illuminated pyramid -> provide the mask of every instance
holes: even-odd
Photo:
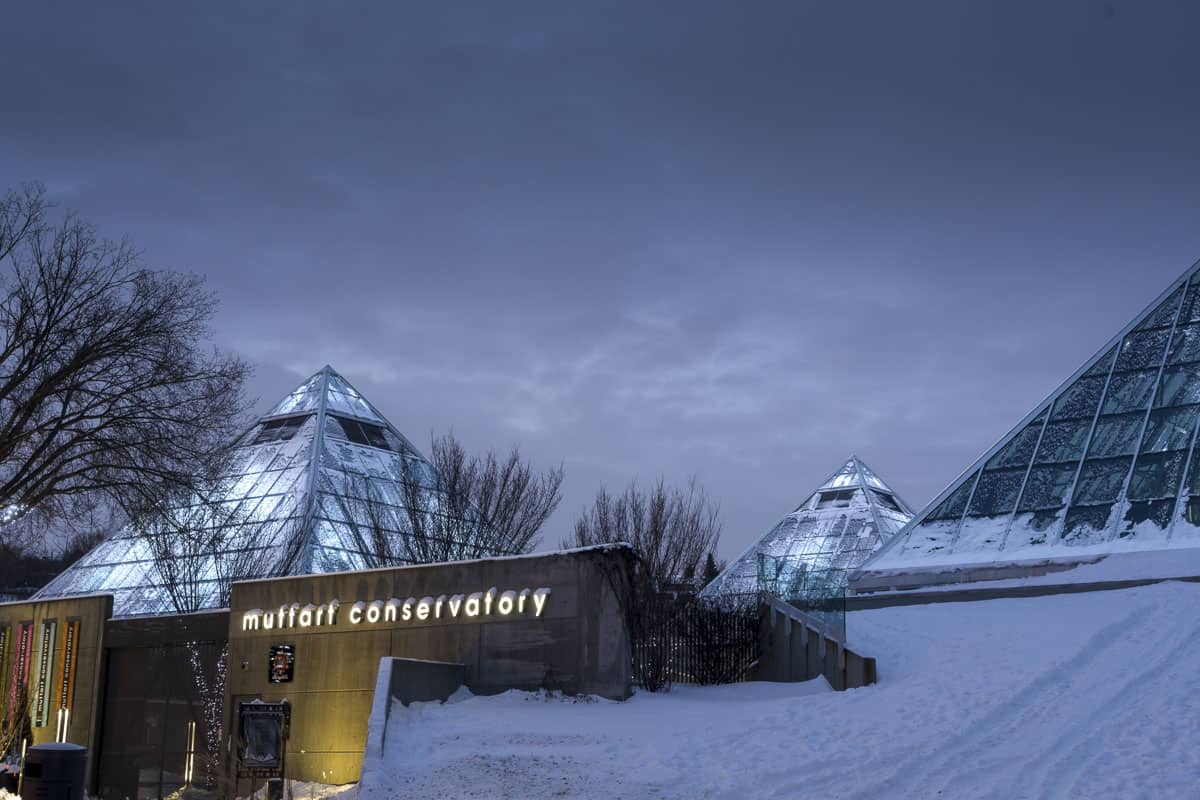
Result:
[[[215,554],[213,562],[199,565],[213,574],[197,578],[200,606],[216,605],[216,574],[235,557],[243,567],[239,578],[267,575],[324,573],[405,563],[406,531],[410,529],[404,488],[423,485],[412,476],[427,476],[426,486],[432,485],[432,468],[415,447],[339,374],[327,365],[271,409],[237,443],[229,473],[220,484],[218,503],[207,504],[230,510],[217,518],[245,535],[217,536],[217,541],[237,543],[236,554]],[[145,530],[132,525],[99,545],[33,596],[39,598],[96,593],[113,593],[115,616],[176,611],[168,592],[161,546],[156,549]]]
[[[702,590],[700,597],[712,599],[731,596],[751,596],[761,590],[784,596],[800,590],[806,579],[817,577],[826,585],[830,580],[843,587],[846,576],[896,534],[911,517],[911,511],[889,486],[858,458],[853,456],[796,509],[785,517]]]
[[[1197,418],[1200,413],[1200,268],[1199,264],[1183,275],[929,504],[850,583],[867,589],[1034,575],[1107,560],[1102,578],[1165,576],[1200,548],[1200,467],[1195,456]]]

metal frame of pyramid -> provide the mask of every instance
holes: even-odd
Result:
[[[762,590],[771,591],[770,587],[762,585],[759,562],[763,559],[795,561],[789,568],[799,566],[809,570],[835,573],[840,582],[895,534],[912,515],[911,508],[857,456],[853,455],[798,506],[732,562],[700,592],[700,596],[707,599],[755,595]]]
[[[1200,264],[1195,263],[917,514],[908,525],[870,560],[850,583],[855,588],[871,587],[873,576],[1049,561],[1076,564],[1115,554],[1200,547],[1200,460],[1194,458],[1200,410]],[[987,577],[1012,577],[1020,570],[992,570]]]
[[[313,574],[383,566],[356,532],[369,512],[372,524],[391,538],[396,552],[402,552],[407,517],[401,475],[432,475],[432,467],[414,446],[339,373],[326,365],[261,417],[236,443],[230,473],[225,477],[219,505],[228,504],[238,512],[231,525],[251,529],[253,539],[237,552],[262,550],[265,565],[271,551],[292,553],[285,570],[266,574]],[[34,599],[98,593],[114,594],[114,616],[174,611],[145,531],[132,524],[103,542],[35,594]],[[362,497],[364,485],[372,497]]]

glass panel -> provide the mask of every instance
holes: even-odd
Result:
[[[1102,411],[1106,415],[1144,409],[1148,406],[1157,376],[1157,370],[1144,370],[1139,372],[1116,374],[1112,376]]]
[[[1020,511],[1028,511],[1058,508],[1066,504],[1066,497],[1074,480],[1076,469],[1076,464],[1050,466],[1036,466],[1030,472],[1018,509]]]
[[[1111,504],[1096,506],[1073,507],[1068,511],[1063,528],[1063,540],[1077,544],[1086,544],[1103,541],[1109,526],[1113,508]]]
[[[1127,508],[1118,531],[1118,538],[1160,538],[1170,524],[1170,519],[1175,506],[1175,499],[1135,502]]]
[[[986,468],[1014,467],[1019,466],[1024,467],[1028,465],[1038,441],[1042,425],[1040,421],[1028,425],[999,450],[986,464]]]
[[[1200,365],[1187,365],[1181,366],[1166,367],[1163,371],[1158,392],[1155,403],[1155,407],[1200,403]]]
[[[971,501],[968,515],[985,516],[1010,513],[1013,509],[1025,474],[1025,468],[1001,470],[984,470]]]
[[[1185,325],[1186,323],[1200,321],[1200,285],[1193,276],[1192,282],[1187,291],[1182,310],[1177,323],[1179,325]]]
[[[1132,333],[1125,337],[1118,354],[1114,370],[1118,371],[1158,367],[1162,362],[1170,332],[1166,328]]]
[[[1097,376],[1095,377],[1082,377],[1064,391],[1055,403],[1051,416],[1052,421],[1067,418],[1090,418],[1094,416],[1099,399],[1105,383],[1105,378]]]
[[[1140,449],[1142,453],[1188,448],[1190,445],[1199,407],[1194,406],[1158,409],[1151,412]]]
[[[976,476],[972,476],[967,479],[936,508],[927,518],[932,519],[956,519],[962,516]]]
[[[1167,363],[1174,364],[1200,361],[1200,324],[1190,324],[1176,329]]]
[[[1195,495],[1200,496],[1200,458],[1196,457],[1200,454],[1193,453],[1184,488],[1185,492],[1191,495]]]
[[[1173,324],[1180,299],[1184,291],[1184,286],[1180,285],[1169,297],[1147,316],[1146,320],[1134,330],[1140,330],[1158,327],[1169,327]]]
[[[1129,414],[1099,417],[1088,453],[1089,458],[1133,454],[1136,450],[1145,416],[1142,412]]]
[[[1047,425],[1037,452],[1035,463],[1049,463],[1069,461],[1077,462],[1083,454],[1091,424],[1090,418],[1063,422],[1052,422]]]
[[[1056,533],[1056,529],[1064,510],[1060,508],[1055,510],[1045,510],[1029,512],[1018,512],[1011,525],[1005,541],[1005,551],[1013,552],[1026,548],[1045,544]]]
[[[1085,461],[1080,472],[1074,499],[1076,503],[1090,504],[1117,500],[1132,462],[1130,457]]]
[[[968,552],[975,553],[983,551],[998,550],[1009,525],[1010,516],[1007,511],[997,515],[969,517],[964,520],[954,547],[954,552]]]
[[[1176,496],[1183,471],[1187,453],[1183,450],[1141,455],[1138,459],[1129,485],[1128,496],[1130,500],[1142,500],[1164,498],[1172,498]]]
[[[946,551],[958,530],[960,523],[959,518],[925,521],[915,527],[904,543],[902,553],[930,554]]]
[[[1115,345],[1091,367],[1082,374],[1085,376],[1097,376],[1106,377],[1110,371],[1113,362],[1113,358],[1119,346]]]

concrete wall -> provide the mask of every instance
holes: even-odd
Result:
[[[755,680],[786,682],[803,682],[823,675],[836,691],[872,685],[877,679],[875,659],[863,656],[847,648],[846,644],[826,635],[805,620],[802,615],[774,598],[767,598],[760,608],[762,615],[762,649]]]
[[[595,548],[561,553],[239,583],[232,590],[230,619],[226,730],[236,732],[235,710],[240,699],[291,700],[292,722],[287,759],[289,777],[333,784],[358,780],[380,659],[387,656],[462,663],[466,687],[477,693],[493,693],[512,688],[545,688],[624,699],[632,692],[629,645],[623,617],[608,577],[626,569],[630,552],[622,548]],[[351,622],[355,602],[419,599],[446,597],[440,616],[405,621]],[[499,614],[499,592],[550,589],[541,616],[532,614],[532,599],[527,595],[525,613]],[[268,681],[269,648],[277,643],[295,646],[294,681],[276,684]],[[455,596],[494,589],[491,613],[467,618],[462,605],[453,617],[447,603]],[[333,622],[301,627],[292,604],[328,607],[335,598],[339,606]],[[291,614],[290,624],[268,628],[262,615],[258,629],[246,629],[246,614],[257,609],[276,616],[281,606]]]
[[[62,626],[72,619],[79,619],[78,639],[75,645],[75,673],[73,698],[66,739],[70,742],[88,747],[88,776],[94,775],[98,717],[99,695],[104,675],[103,643],[106,621],[111,614],[112,598],[107,595],[0,604],[0,626],[9,628],[9,638],[0,671],[0,685],[4,694],[3,703],[6,708],[13,681],[13,672],[18,644],[18,625],[32,621],[33,629],[28,678],[29,702],[34,703],[41,648],[42,623],[46,620],[58,620],[56,652],[62,648]],[[54,662],[50,668],[47,698],[46,724],[32,728],[32,744],[54,741],[63,667]],[[56,655],[55,662],[62,659]]]

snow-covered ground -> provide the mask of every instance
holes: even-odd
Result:
[[[848,624],[852,645],[879,660],[879,685],[836,694],[821,680],[800,684],[745,684],[710,688],[680,687],[667,695],[640,693],[624,704],[513,692],[493,697],[467,697],[450,703],[396,707],[389,721],[384,758],[367,755],[360,797],[369,800],[409,797],[468,798],[901,798],[1200,798],[1200,584],[1165,583],[1121,591],[896,608],[853,613]]]

